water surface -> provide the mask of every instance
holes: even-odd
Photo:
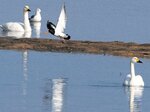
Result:
[[[1,101],[0,110],[4,112],[12,111],[17,112],[21,111],[23,112],[27,111],[31,112],[35,111],[40,112],[82,112],[84,111],[89,112],[94,111],[92,112],[103,111],[118,112],[122,111],[126,112],[133,109],[138,111],[141,110],[144,112],[149,109],[149,89],[150,85],[149,80],[150,80],[148,67],[149,65],[149,59],[141,59],[145,63],[136,65],[136,72],[142,74],[146,87],[141,89],[137,90],[133,88],[124,88],[122,85],[124,78],[129,72],[129,58],[97,55],[77,54],[53,53],[47,52],[43,53],[39,52],[24,51],[20,52],[16,51],[1,51],[0,58],[1,73],[0,78],[0,93]]]
[[[23,51],[9,51],[1,50],[0,53],[0,91],[0,111],[5,112],[56,112],[99,112],[97,111],[106,112],[147,112],[149,109],[150,99],[149,101],[150,79],[149,73],[150,59],[140,59],[145,63],[136,65],[136,73],[142,74],[146,86],[143,88],[126,88],[122,86],[123,80],[130,70],[130,58],[98,55],[57,53],[45,52]],[[66,32],[71,35],[73,40],[111,41],[123,41],[127,42],[132,41],[132,42],[149,43],[150,29],[150,23],[149,19],[150,15],[150,9],[149,5],[150,1],[146,0],[143,1],[139,0],[113,1],[107,0],[95,0],[91,1],[79,0],[73,1],[65,0],[66,7],[68,16],[68,20]],[[42,12],[42,22],[40,23],[32,24],[32,33],[12,32],[1,32],[0,36],[10,36],[25,37],[48,38],[52,39],[56,37],[49,35],[45,35],[46,27],[46,22],[48,19],[55,23],[57,22],[61,6],[64,1],[60,0],[55,1],[51,0],[38,0],[24,0],[20,1],[16,0],[11,1],[5,0],[0,0],[2,4],[0,8],[1,15],[0,24],[10,21],[22,21],[23,16],[22,9],[27,3],[30,6],[32,11],[29,15],[32,15],[37,7],[41,8]]]

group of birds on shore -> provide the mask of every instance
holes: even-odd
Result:
[[[2,25],[0,25],[0,27],[3,31],[8,32],[30,32],[32,31],[30,23],[33,22],[40,22],[42,20],[41,13],[41,9],[37,8],[35,15],[32,15],[29,19],[29,12],[31,11],[29,6],[27,5],[26,5],[23,10],[24,20],[23,18],[23,23],[19,22],[8,22]],[[64,40],[68,40],[72,37],[70,35],[66,34],[65,33],[66,24],[67,20],[66,11],[65,4],[63,4],[60,14],[57,25],[55,25],[51,22],[48,20],[46,25],[49,33],[51,33],[51,34]]]
[[[41,9],[37,8],[35,15],[34,15],[29,18],[29,14],[27,14],[31,11],[29,6],[26,5],[23,10],[24,18],[24,23],[18,22],[8,22],[2,25],[0,25],[0,27],[1,27],[3,31],[22,32],[31,32],[32,28],[31,30],[30,22],[40,22],[42,18],[41,15]],[[47,28],[50,34],[55,35],[55,36],[60,38],[64,40],[69,40],[71,38],[70,35],[64,33],[66,26],[67,19],[66,12],[65,4],[63,4],[59,17],[57,24],[57,25],[54,24],[48,20],[46,26],[47,24]],[[139,86],[143,87],[144,86],[144,82],[142,76],[140,75],[136,75],[135,73],[135,69],[134,64],[137,63],[142,63],[138,57],[133,57],[131,60],[130,65],[131,69],[130,67],[130,74],[128,74],[123,84],[123,85],[128,86]]]

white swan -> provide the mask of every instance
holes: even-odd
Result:
[[[40,22],[42,18],[41,17],[41,10],[42,9],[38,8],[37,7],[35,15],[33,15],[28,19],[32,22]]]
[[[140,75],[135,75],[135,69],[134,64],[137,63],[142,63],[142,61],[139,61],[141,60],[137,57],[133,57],[131,60],[130,64],[131,66],[131,73],[127,75],[126,79],[125,80],[123,85],[128,86],[142,86],[143,87],[144,86],[144,82],[142,76]]]
[[[31,11],[29,7],[30,6],[25,6],[23,10],[24,14],[24,24],[20,22],[10,22],[3,24],[5,25],[0,25],[0,26],[3,30],[4,31],[21,31],[22,32],[27,31],[31,31],[31,28],[30,23],[28,17],[28,12]]]
[[[62,7],[60,15],[58,21],[57,26],[55,26],[51,21],[50,23],[48,19],[47,23],[47,27],[49,32],[54,35],[63,39],[68,40],[71,38],[70,35],[64,33],[66,26],[67,18],[65,6],[65,3]]]

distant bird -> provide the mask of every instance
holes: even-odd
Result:
[[[35,15],[33,15],[29,18],[30,22],[40,22],[42,18],[41,17],[41,10],[42,9],[38,8],[37,7]]]
[[[47,27],[49,32],[54,35],[60,38],[66,40],[68,40],[72,37],[69,35],[64,33],[66,26],[67,18],[65,5],[65,3],[62,7],[58,21],[56,26],[51,22],[48,20],[47,23]]]
[[[144,82],[142,76],[140,75],[136,75],[135,73],[135,69],[134,64],[137,63],[142,63],[142,61],[139,61],[141,60],[137,57],[133,57],[131,60],[130,65],[131,69],[130,67],[131,73],[127,75],[123,85],[126,86],[139,86],[143,87],[144,86]]]
[[[4,31],[21,31],[22,32],[31,31],[31,28],[30,23],[28,17],[28,12],[31,11],[29,7],[29,6],[26,5],[23,10],[24,18],[24,23],[18,22],[9,22],[2,25],[0,25],[0,26],[3,30]]]

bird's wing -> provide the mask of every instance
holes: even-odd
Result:
[[[24,23],[20,22],[17,22],[23,27],[24,27]]]
[[[127,74],[126,79],[125,77],[123,85],[125,86],[129,86],[129,85],[131,78],[131,74]]]
[[[136,75],[136,79],[140,81],[143,81],[143,79],[141,75]]]
[[[2,29],[5,31],[24,31],[23,24],[24,23],[18,22],[9,22],[3,25],[1,25]]]
[[[56,35],[58,33],[64,33],[64,31],[66,27],[67,17],[66,12],[65,3],[62,7],[60,15],[58,21],[55,31]]]
[[[47,28],[49,29],[53,28],[55,31],[56,27],[51,21],[50,23],[48,19],[47,24]]]

